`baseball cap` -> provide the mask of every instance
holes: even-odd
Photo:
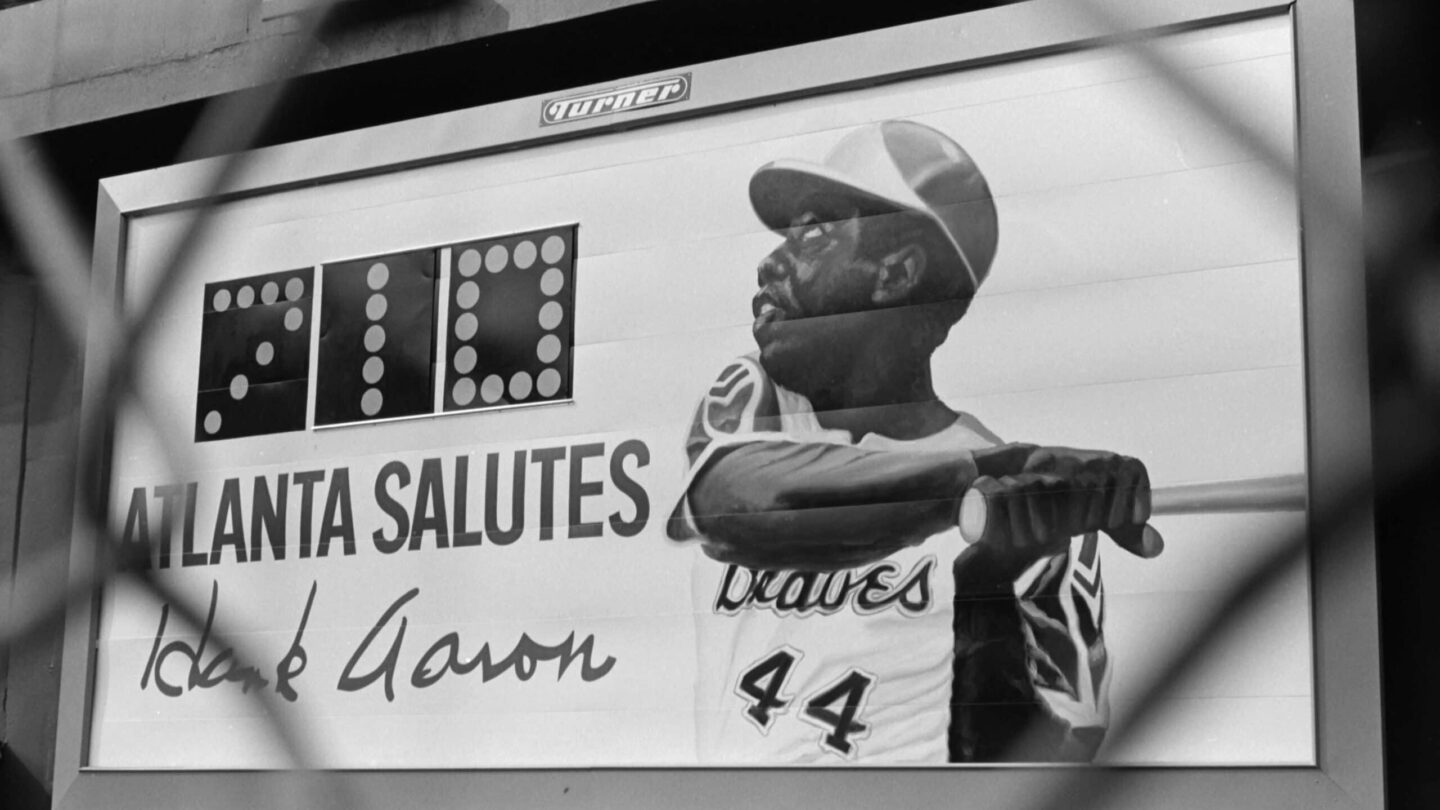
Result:
[[[933,223],[953,250],[973,293],[988,274],[998,243],[998,218],[988,183],[973,160],[953,139],[928,126],[910,121],[891,120],[865,125],[845,135],[821,163],[784,159],[765,164],[751,178],[749,192],[753,208],[766,227],[783,232],[814,195],[828,193],[854,200],[865,214],[911,212]]]

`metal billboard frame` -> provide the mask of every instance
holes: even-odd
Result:
[[[124,276],[123,258],[129,222],[145,215],[604,134],[1046,54],[1120,43],[1142,49],[1148,36],[1270,15],[1293,15],[1298,98],[1296,179],[1301,207],[1311,514],[1369,481],[1370,444],[1362,247],[1358,239],[1360,180],[1353,10],[1344,0],[1034,1],[635,77],[627,85],[682,72],[693,78],[688,101],[542,126],[536,111],[557,96],[533,97],[258,150],[220,196],[209,196],[207,184],[223,157],[105,180],[99,190],[91,311],[113,316]],[[92,769],[86,760],[99,595],[72,604],[66,618],[54,795],[57,808],[245,807],[256,803],[261,783],[281,791],[337,785],[378,805],[468,806],[478,801],[520,807],[637,805],[723,807],[746,803],[868,807],[902,797],[909,804],[996,806],[1054,793],[1054,785],[1081,774],[1118,783],[1106,806],[1216,806],[1370,807],[1383,803],[1377,595],[1371,514],[1366,506],[1345,545],[1311,544],[1316,680],[1317,767],[1253,768],[1095,768],[1017,767],[850,770],[701,768],[435,771],[419,770],[265,773],[242,771],[163,772]],[[70,570],[77,581],[90,575],[95,552],[82,541],[78,514]],[[86,365],[84,408],[96,408],[99,382],[94,362]],[[105,356],[104,332],[92,328],[86,357]],[[614,84],[576,88],[565,97],[601,94]]]

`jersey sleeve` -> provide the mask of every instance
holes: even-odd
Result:
[[[692,539],[699,536],[689,504],[689,490],[694,481],[716,455],[728,448],[749,442],[771,440],[793,440],[794,436],[782,430],[777,388],[755,359],[749,356],[738,358],[725,367],[702,398],[694,413],[685,441],[686,468],[682,492],[667,524],[667,534],[674,540]]]
[[[998,594],[984,599],[957,600],[955,615],[956,656],[952,694],[951,756],[954,761],[1089,761],[1102,743],[1109,721],[1109,659],[1103,635],[1104,596],[1096,534],[1073,538],[1069,552],[1040,562],[1015,584],[1013,595]]]
[[[1017,594],[1030,673],[1037,700],[1051,718],[1092,749],[1097,747],[1109,722],[1109,660],[1103,634],[1104,590],[1101,575],[1098,535],[1092,533],[1073,539],[1069,555],[1058,555],[1039,567],[1033,580]]]

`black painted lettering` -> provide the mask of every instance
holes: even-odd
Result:
[[[514,462],[512,471],[511,506],[511,526],[502,530],[498,524],[498,496],[499,462],[497,453],[487,453],[487,464],[485,494],[485,531],[493,544],[508,545],[520,537],[524,528],[524,502],[526,451],[517,449],[514,454]]]
[[[402,505],[390,494],[387,482],[391,479],[396,480],[398,489],[403,489],[410,484],[410,474],[407,466],[401,461],[389,461],[381,468],[375,480],[374,497],[379,508],[395,522],[395,534],[387,538],[381,529],[377,529],[371,534],[376,550],[389,554],[399,550],[404,544],[410,532],[409,516]]]
[[[370,671],[360,675],[352,673],[379,633],[405,604],[419,594],[419,587],[409,590],[389,606],[356,649],[342,671],[336,687],[342,691],[358,691],[383,678],[383,686],[387,701],[394,702],[394,674],[408,621],[405,617],[401,618],[399,626],[389,650],[380,664]]]
[[[348,556],[356,553],[348,468],[336,468],[331,474],[320,535],[316,551],[316,557],[326,556],[331,539],[340,538],[344,554]]]
[[[553,539],[554,515],[554,471],[556,462],[563,460],[566,454],[566,447],[552,447],[536,449],[531,452],[531,460],[540,465],[540,496],[539,500],[540,514],[540,541]]]
[[[803,572],[797,571],[788,573],[776,601],[776,608],[783,611],[790,610],[803,610],[814,606],[815,600],[812,596],[816,582],[817,574],[813,572]]]
[[[263,476],[256,476],[253,483],[250,533],[250,561],[259,561],[263,555],[262,534],[268,537],[273,559],[282,561],[285,557],[286,545],[285,529],[289,480],[288,474],[282,473],[277,476],[276,497],[272,498],[267,479]]]
[[[202,667],[213,626],[218,603],[218,582],[212,582],[212,593],[206,617],[198,643],[192,647],[186,640],[177,640],[163,646],[153,657],[153,666],[147,666],[147,674],[152,676],[157,689],[166,696],[177,697],[187,690],[208,689],[226,682],[240,683],[243,693],[266,686],[269,682],[252,666],[240,666],[234,655],[234,648],[223,649]],[[165,680],[164,673],[165,662],[173,656],[178,656],[188,662],[187,679],[184,686]],[[161,634],[168,614],[168,604],[162,607]]]
[[[897,592],[896,598],[902,611],[911,614],[921,614],[931,605],[930,575],[936,564],[933,559],[927,559],[908,579]]]
[[[221,562],[223,549],[227,546],[233,547],[236,561],[240,563],[247,562],[239,482],[238,478],[228,478],[223,483],[210,551],[210,564],[215,565]]]
[[[195,539],[196,512],[198,497],[198,483],[192,482],[186,486],[185,511],[183,526],[181,562],[183,567],[203,566],[208,564],[208,554],[204,552],[197,552],[194,547]]]
[[[626,522],[618,510],[609,516],[609,522],[613,532],[622,537],[634,537],[644,530],[649,518],[650,505],[647,491],[626,472],[624,462],[626,458],[634,457],[636,470],[647,466],[650,460],[650,453],[647,445],[641,441],[632,439],[622,442],[610,457],[610,473],[612,481],[620,492],[631,500],[634,506],[634,518]]]
[[[479,545],[482,540],[482,532],[468,530],[468,465],[469,457],[461,455],[455,458],[455,471],[452,544],[456,547]]]
[[[302,644],[302,639],[315,598],[319,583],[313,581],[302,616],[291,645],[276,667],[275,691],[289,701],[294,702],[299,695],[289,683],[304,671],[308,663],[308,656]]]
[[[460,675],[470,671],[479,663],[479,657],[469,662],[460,662],[459,657],[459,646],[460,640],[458,634],[452,631],[447,633],[435,642],[420,659],[412,672],[411,685],[417,688],[426,688],[437,682],[448,672],[453,671]],[[431,669],[432,659],[443,650],[445,658],[438,668]]]
[[[122,555],[138,563],[143,560],[143,567],[148,568],[150,564],[149,550],[151,543],[148,525],[148,504],[145,487],[137,487],[133,489],[122,538]]]
[[[867,570],[863,579],[863,583],[856,598],[856,605],[862,611],[868,612],[878,610],[885,605],[884,598],[889,590],[888,584],[882,576],[886,573],[892,573],[896,570],[893,565],[884,564],[874,566]]]
[[[716,612],[731,613],[745,606],[749,593],[749,586],[754,571],[741,568],[734,564],[727,564],[723,575],[719,591],[716,597],[714,608]]]
[[[326,473],[322,470],[297,472],[293,475],[293,482],[301,488],[299,557],[304,558],[310,558],[312,549],[312,526],[314,514],[314,485],[324,479]]]
[[[178,485],[163,485],[154,487],[154,497],[161,502],[161,518],[158,539],[158,568],[169,568],[174,534],[177,505],[183,497],[183,486]]]
[[[167,603],[162,605],[159,623],[157,630],[147,662],[142,674],[140,687],[142,691],[147,689],[153,672],[156,676],[156,687],[164,694],[171,697],[179,696],[181,690],[167,685],[162,686],[157,672],[158,656],[167,623],[169,611],[169,605]],[[173,692],[166,690],[174,688]]]
[[[584,498],[601,495],[603,491],[603,481],[584,481],[584,461],[588,458],[592,458],[604,455],[604,443],[591,443],[572,446],[570,454],[569,477],[569,537],[599,537],[603,532],[603,524],[599,522],[586,522],[582,520]]]
[[[412,528],[409,534],[409,550],[420,550],[424,533],[429,530],[435,533],[437,548],[449,548],[447,514],[444,495],[442,461],[437,458],[427,458],[422,461],[414,504]]]

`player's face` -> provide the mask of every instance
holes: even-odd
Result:
[[[758,290],[752,301],[753,333],[766,369],[782,383],[798,374],[817,371],[827,358],[841,359],[864,332],[863,313],[873,308],[871,296],[880,265],[865,256],[862,249],[873,224],[847,204],[819,201],[793,218],[784,241],[762,260],[758,268]]]

